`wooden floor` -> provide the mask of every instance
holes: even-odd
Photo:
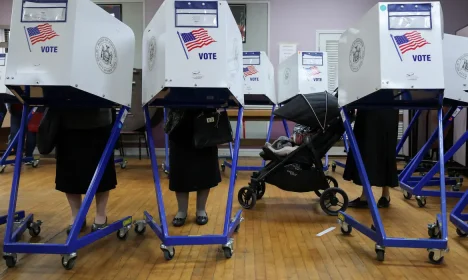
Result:
[[[77,263],[73,270],[67,271],[62,268],[60,255],[19,255],[18,267],[8,270],[2,260],[0,263],[0,279],[7,279],[178,279],[451,279],[468,279],[468,239],[458,238],[453,225],[449,227],[450,249],[442,265],[433,265],[428,262],[428,252],[423,249],[387,248],[385,263],[376,262],[373,242],[355,230],[350,236],[342,236],[335,217],[326,216],[321,210],[316,197],[313,193],[300,194],[284,192],[275,187],[267,187],[266,194],[253,210],[244,211],[245,220],[235,238],[235,252],[232,259],[225,259],[218,246],[195,246],[177,247],[175,259],[166,262],[159,248],[160,242],[149,229],[144,236],[138,236],[132,231],[127,241],[118,240],[114,234],[79,251]],[[40,238],[31,239],[26,232],[22,241],[41,242],[64,242],[66,235],[65,230],[69,222],[69,210],[64,195],[54,190],[55,165],[53,160],[43,160],[38,168],[24,167],[17,209],[24,209],[44,222]],[[148,210],[157,218],[157,207],[149,161],[130,160],[126,170],[118,169],[118,188],[113,192],[109,205],[109,221],[131,215],[136,219],[141,219],[143,211]],[[387,235],[397,237],[427,237],[427,224],[433,222],[439,206],[438,199],[429,199],[425,209],[419,209],[414,200],[405,201],[399,191],[395,189],[392,193],[391,207],[381,211]],[[186,225],[180,229],[170,228],[170,233],[176,235],[221,233],[224,218],[229,170],[227,170],[221,185],[213,190],[209,198],[207,210],[210,218],[208,225],[201,227],[194,223],[195,196],[191,197],[189,218]],[[6,172],[0,176],[0,214],[7,211],[13,168],[8,166]],[[168,190],[168,179],[161,173],[166,208],[169,222],[176,211],[176,201],[173,193]],[[341,179],[342,170],[338,168],[335,177],[353,200],[360,192],[359,188]],[[239,173],[234,200],[234,211],[240,208],[237,199],[237,190],[248,182],[249,172]],[[365,224],[372,224],[368,210],[351,210],[347,211]],[[317,238],[317,234],[331,227],[338,228]],[[91,224],[94,216],[92,207],[86,221]],[[4,226],[0,226],[0,241],[4,233]],[[449,210],[453,207],[455,200],[449,200]]]

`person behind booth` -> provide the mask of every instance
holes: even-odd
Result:
[[[19,131],[21,125],[21,121],[23,106],[22,104],[8,104],[7,106],[9,110],[10,114],[10,133],[8,139],[9,144],[14,138]],[[27,128],[26,136],[25,157],[33,158],[33,153],[36,147],[36,131],[32,131]],[[34,160],[32,160],[25,163],[27,165],[32,165]]]
[[[3,121],[6,115],[7,111],[7,109],[6,104],[5,104],[1,102],[0,103],[0,128],[2,127]]]
[[[210,189],[217,186],[221,181],[221,176],[218,158],[218,147],[196,148],[193,142],[194,132],[193,120],[206,110],[198,109],[169,110],[168,119],[165,126],[165,130],[169,135],[169,146],[170,150],[169,161],[170,172],[169,185],[169,189],[175,193],[178,205],[178,211],[171,223],[176,227],[184,226],[187,218],[188,212],[189,192],[197,192],[196,209],[196,217],[195,222],[199,225],[205,225],[208,221],[208,215],[206,211],[206,205]]]
[[[56,146],[56,177],[55,181],[57,190],[65,193],[71,209],[71,223],[67,230],[68,235],[71,230],[71,226],[77,216],[82,203],[82,196],[86,194],[105,148],[111,133],[113,121],[111,109],[101,109],[68,109],[59,112],[60,118],[60,125],[57,133]],[[116,188],[117,182],[113,153],[112,152],[110,158],[106,166],[95,196],[96,206],[96,214],[91,230],[93,232],[101,229],[107,227],[107,218],[106,209],[110,193],[109,191]],[[86,219],[80,230],[84,231],[86,227]]]
[[[389,207],[390,201],[390,195],[389,188],[398,186],[398,177],[396,155],[396,148],[398,139],[399,111],[394,109],[374,110],[358,109],[353,130],[369,180],[371,186],[382,188],[381,198],[378,201],[377,205],[380,209]],[[361,180],[359,176],[353,153],[349,150],[343,177],[344,180],[353,181],[354,184],[362,186]],[[348,207],[359,208],[364,208],[368,207],[367,199],[363,189],[361,196],[354,200],[349,202]]]

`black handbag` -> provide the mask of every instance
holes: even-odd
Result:
[[[209,112],[205,111],[198,115],[194,120],[194,134],[193,138],[194,142],[194,146],[199,149],[209,147],[214,147],[219,145],[228,143],[233,141],[233,137],[232,128],[226,111],[218,112],[219,111]]]
[[[47,108],[44,113],[43,119],[40,122],[37,134],[37,146],[40,154],[44,155],[48,155],[52,152],[56,145],[57,141],[56,141],[59,129],[60,123],[60,113],[53,109]]]

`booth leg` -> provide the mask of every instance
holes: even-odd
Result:
[[[169,169],[169,138],[167,133],[164,133],[165,151],[165,159],[163,165],[162,163],[162,168],[165,174],[169,175],[170,170]],[[164,123],[168,122],[167,121],[167,111],[165,107],[164,110]],[[147,131],[147,135],[150,135],[148,134],[153,132],[152,131],[148,132]],[[149,140],[149,137],[148,138]]]
[[[267,132],[266,142],[270,142],[271,137],[271,133],[274,121],[274,114],[273,114],[276,108],[276,105],[273,105],[272,108],[271,114],[269,122],[269,124]],[[262,166],[263,168],[266,164],[266,162],[263,158],[262,162]]]

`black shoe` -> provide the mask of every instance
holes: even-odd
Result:
[[[208,217],[206,212],[205,211],[205,216],[197,216],[196,219],[196,223],[199,225],[206,225],[208,222]]]
[[[378,201],[377,206],[380,208],[388,208],[390,203],[390,198],[387,199],[386,197],[381,197]]]
[[[361,200],[361,198],[358,198],[354,200],[349,202],[348,207],[351,208],[368,208],[368,202],[365,200]]]
[[[108,226],[107,222],[107,218],[106,216],[106,220],[104,224],[99,224],[93,223],[93,224],[91,228],[91,232],[96,232],[94,231],[100,230]]]
[[[175,217],[172,221],[173,226],[178,227],[180,227],[184,225],[186,221],[187,216],[183,218]]]
[[[82,228],[81,226],[80,232],[84,232],[86,228],[87,224],[86,223],[86,219],[83,223]],[[67,227],[67,235],[69,235],[71,231],[72,225],[69,225],[68,229]]]

